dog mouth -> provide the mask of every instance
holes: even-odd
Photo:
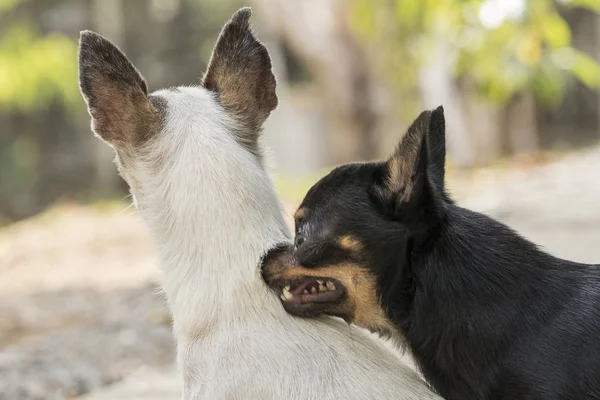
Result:
[[[261,272],[263,279],[267,285],[280,299],[285,310],[290,314],[301,317],[316,317],[323,314],[335,315],[340,314],[344,301],[347,296],[347,289],[338,279],[314,275],[310,275],[310,270],[299,265],[293,257],[293,247],[288,244],[273,247],[262,260]]]
[[[327,303],[334,302],[340,299],[345,292],[345,288],[338,280],[330,278],[304,277],[292,281],[285,285],[282,285],[280,292],[280,298],[284,304],[306,305],[314,303]]]

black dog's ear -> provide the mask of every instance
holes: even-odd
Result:
[[[117,47],[104,37],[91,31],[84,31],[80,33],[79,52],[79,83],[82,94],[88,106],[88,110],[92,118],[92,129],[96,134],[109,143],[118,147],[137,141],[145,134],[148,123],[152,120],[155,111],[148,98],[146,83],[140,74],[127,58]]]
[[[429,118],[429,124],[427,132],[428,158],[430,178],[433,185],[440,193],[444,193],[445,189],[445,173],[446,151],[445,124],[444,108],[441,106],[432,111]]]
[[[385,204],[392,207],[395,216],[402,206],[409,204],[418,204],[428,184],[428,175],[429,151],[427,143],[432,111],[424,111],[417,117],[401,140],[394,153],[384,164],[383,176],[375,182],[375,193]]]
[[[265,46],[257,40],[253,34],[249,24],[251,13],[250,8],[242,8],[234,14],[230,21],[224,26],[215,46],[206,72],[203,79],[203,86],[207,89],[215,92],[221,105],[237,119],[245,131],[238,134],[242,135],[243,143],[253,147],[258,138],[260,128],[272,110],[276,108],[278,101],[276,94],[276,81],[272,71],[270,56]]]

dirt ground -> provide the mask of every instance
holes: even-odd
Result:
[[[151,241],[139,217],[126,205],[118,204],[105,208],[64,205],[37,217],[0,230],[0,399],[12,400],[81,398],[88,400],[111,399],[178,399],[179,382],[173,366],[174,346],[170,331],[168,312],[158,286],[160,278]],[[485,212],[505,222],[556,255],[582,262],[600,262],[600,148],[573,154],[549,164],[517,165],[480,171],[463,175],[453,174],[449,181],[452,190],[465,206]]]
[[[153,247],[139,218],[128,210],[124,212],[81,207],[63,206],[32,220],[19,223],[3,230],[0,235],[0,399],[62,399],[79,395],[120,380],[142,366],[160,367],[172,363],[174,350],[167,312],[156,283],[159,278]]]

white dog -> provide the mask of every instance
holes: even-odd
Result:
[[[397,356],[359,330],[334,319],[306,320],[292,317],[284,311],[278,298],[268,289],[260,278],[259,265],[264,254],[276,245],[289,242],[290,238],[274,189],[263,164],[259,135],[262,124],[278,103],[268,50],[253,36],[249,26],[250,9],[241,9],[222,30],[201,85],[161,90],[148,95],[145,81],[127,58],[108,40],[92,32],[82,32],[79,52],[80,86],[88,106],[94,132],[115,149],[120,173],[128,183],[136,205],[156,240],[164,273],[164,289],[172,312],[178,349],[178,363],[183,379],[184,399],[438,399],[412,369],[402,363]]]

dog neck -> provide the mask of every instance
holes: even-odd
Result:
[[[153,165],[136,169],[155,171],[141,181],[146,182],[138,198],[138,207],[157,241],[164,277],[163,285],[174,316],[176,334],[197,336],[199,332],[224,320],[238,320],[244,316],[282,308],[277,299],[267,288],[260,277],[259,264],[262,257],[269,249],[279,243],[290,240],[290,234],[283,218],[281,208],[270,179],[257,158],[249,152],[241,150],[230,132],[225,130],[231,123],[219,108],[189,112],[183,107],[172,107],[172,111],[166,121],[169,140],[151,144],[146,162]],[[162,163],[162,167],[157,168],[156,162]],[[219,152],[210,150],[219,147]]]
[[[566,302],[576,294],[578,274],[568,273],[574,270],[582,270],[586,266],[557,259],[540,251],[537,247],[504,225],[488,217],[450,204],[444,222],[428,241],[416,244],[407,257],[407,264],[414,282],[413,289],[407,304],[400,308],[406,313],[393,316],[394,323],[405,333],[409,345],[426,378],[444,397],[453,398],[454,393],[471,393],[473,398],[485,398],[486,393],[476,393],[475,389],[484,386],[473,382],[487,382],[496,371],[501,358],[520,336],[534,331],[559,311]]]

